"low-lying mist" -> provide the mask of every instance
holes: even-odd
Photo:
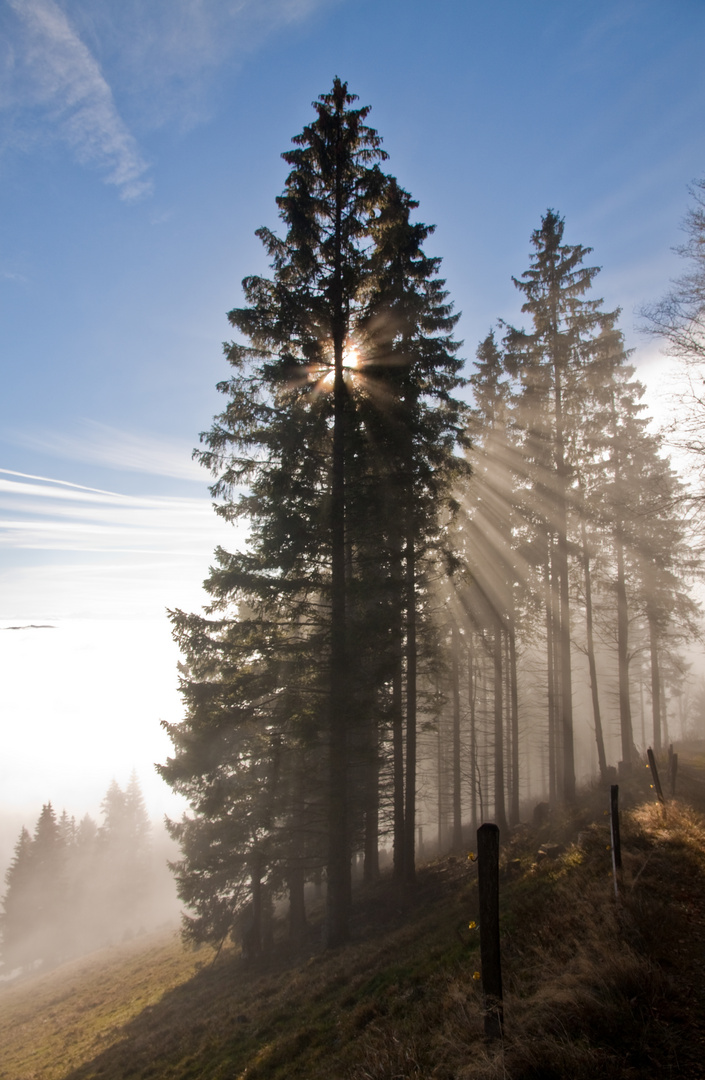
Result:
[[[32,833],[24,825],[15,845],[13,858],[5,875],[5,889],[0,908],[0,980],[33,970],[51,968],[73,957],[129,939],[178,920],[179,906],[168,863],[178,852],[161,824],[149,822],[138,782],[134,773],[124,791],[113,780],[101,805],[101,825],[86,815],[78,822],[64,811],[58,818],[50,802],[44,805]]]

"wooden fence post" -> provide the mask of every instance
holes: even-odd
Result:
[[[484,1031],[488,1039],[501,1038],[503,1023],[503,1007],[499,923],[499,829],[495,824],[485,823],[477,830],[480,942],[482,981],[485,1008]]]
[[[665,805],[665,801],[659,778],[658,772],[652,748],[648,748],[647,753],[650,768],[652,773],[653,781],[653,786],[660,802]]]
[[[619,824],[619,818],[618,797],[619,789],[618,785],[611,785],[610,794],[610,812],[611,846],[615,897],[619,898],[619,890],[618,879],[622,868],[620,835]]]

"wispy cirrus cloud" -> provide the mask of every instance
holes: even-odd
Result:
[[[148,167],[133,136],[118,112],[111,89],[96,58],[80,37],[62,9],[54,0],[7,0],[19,23],[19,29],[11,63],[15,107],[28,105],[41,108],[44,119],[72,149],[80,163],[99,168],[108,183],[116,186],[122,199],[131,200],[146,195],[152,188],[147,174]]]
[[[171,122],[188,129],[209,115],[208,90],[211,76],[225,63],[230,64],[261,47],[272,35],[305,22],[321,9],[332,6],[342,0],[222,0],[206,3],[201,0],[89,0],[64,0],[73,22],[79,28],[84,39],[93,41],[110,59],[110,70],[114,71],[124,94],[129,95],[147,128]]]
[[[217,545],[236,551],[245,541],[245,527],[232,528],[215,515],[208,498],[136,496],[86,486],[59,479],[0,469],[0,621],[13,626],[22,621],[42,622],[77,617],[86,619],[163,618],[167,606],[196,610],[208,601],[201,585]]]
[[[334,0],[182,0],[8,0],[5,14],[0,5],[0,107],[5,113],[4,131],[0,131],[0,145],[30,149],[37,141],[58,137],[70,145],[79,162],[101,170],[107,183],[117,186],[121,199],[132,200],[148,194],[152,188],[148,165],[135,137],[115,101],[115,93],[142,133],[167,124],[187,130],[210,116],[209,92],[214,74],[226,63],[230,64],[261,47],[273,34],[307,21],[317,11],[343,1]]]
[[[210,502],[205,498],[132,496],[49,478],[0,469],[0,548],[11,549],[105,553],[144,554],[193,558],[201,573],[216,542],[234,542],[237,534],[214,515]]]
[[[85,420],[76,434],[69,435],[64,432],[16,432],[8,434],[8,442],[50,454],[54,458],[98,464],[115,470],[141,473],[147,475],[199,482],[205,486],[208,481],[208,473],[191,456],[191,447],[186,443],[117,429],[97,421]]]

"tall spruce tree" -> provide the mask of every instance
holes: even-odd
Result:
[[[568,803],[575,799],[575,779],[569,571],[569,514],[575,499],[571,489],[571,467],[567,446],[571,425],[580,423],[580,403],[583,384],[581,373],[593,363],[598,349],[597,340],[601,326],[617,316],[600,311],[601,300],[585,298],[599,269],[582,265],[591,248],[563,244],[564,220],[550,209],[532,236],[534,251],[530,268],[513,281],[526,298],[521,310],[532,317],[532,332],[510,328],[505,341],[511,370],[520,378],[522,391],[516,414],[524,435],[524,451],[534,467],[534,486],[542,502],[547,554],[547,580],[550,584],[549,647],[549,681],[556,703],[557,736],[560,749],[560,796]]]
[[[170,783],[189,797],[193,813],[171,827],[184,852],[177,869],[181,890],[207,937],[226,931],[249,888],[253,910],[264,886],[271,894],[288,888],[293,924],[303,925],[303,874],[325,864],[327,884],[327,943],[338,944],[348,935],[351,852],[363,833],[366,859],[373,874],[378,821],[380,726],[398,696],[400,647],[405,646],[407,758],[413,757],[416,658],[415,619],[420,582],[417,566],[440,541],[441,508],[454,463],[462,406],[452,398],[460,367],[449,333],[454,323],[435,259],[427,259],[419,247],[431,229],[408,223],[413,201],[379,171],[380,139],[339,79],[314,105],[316,116],[284,156],[291,169],[278,204],[287,235],[258,231],[272,261],[272,278],[245,278],[246,306],[230,311],[229,320],[242,338],[226,348],[233,375],[218,387],[229,400],[204,439],[200,459],[217,477],[211,489],[223,517],[248,521],[248,549],[234,554],[219,550],[206,585],[213,601],[207,618],[173,612],[174,630],[186,660],[182,685],[188,712],[183,723],[169,727],[176,754],[159,770]],[[407,766],[407,807],[413,872],[413,788],[416,766]]]
[[[378,134],[364,123],[370,109],[355,109],[346,85],[336,78],[332,91],[315,101],[316,118],[294,141],[294,148],[282,155],[291,168],[283,195],[277,201],[287,232],[283,240],[265,228],[258,232],[272,260],[274,279],[250,278],[243,283],[248,306],[229,312],[230,323],[251,341],[249,348],[231,347],[229,358],[236,366],[253,354],[263,362],[259,373],[269,413],[255,434],[251,427],[264,419],[250,408],[248,422],[232,427],[232,414],[206,436],[206,462],[218,470],[224,434],[227,446],[259,442],[268,446],[269,464],[253,463],[245,469],[258,488],[288,485],[293,461],[303,453],[309,461],[287,507],[288,519],[246,496],[239,508],[273,533],[275,574],[294,568],[307,576],[309,591],[316,577],[329,611],[328,628],[329,685],[326,730],[328,757],[327,831],[327,934],[330,945],[345,940],[348,921],[351,843],[348,799],[349,729],[346,557],[346,460],[349,396],[345,368],[365,277],[364,239],[382,180],[376,163],[385,157]],[[215,494],[231,496],[233,475],[230,462],[215,487]],[[316,507],[301,507],[302,497],[316,501]],[[307,399],[314,399],[314,409],[306,409]]]
[[[519,556],[515,549],[516,516],[515,495],[517,456],[509,437],[510,391],[502,355],[492,330],[478,346],[473,374],[469,377],[475,399],[470,421],[473,476],[463,492],[464,517],[456,538],[470,571],[470,582],[460,595],[465,617],[473,631],[481,631],[479,641],[486,650],[492,666],[493,708],[492,712],[494,819],[503,832],[507,827],[505,791],[506,762],[503,720],[506,704],[511,737],[511,771],[515,781],[510,792],[512,822],[518,819],[518,710],[516,706],[515,587],[520,575],[518,569]],[[508,645],[503,658],[503,641]],[[505,694],[505,682],[510,692]]]
[[[425,635],[425,623],[430,619],[428,577],[437,575],[437,563],[450,558],[446,532],[448,516],[455,512],[455,487],[460,477],[469,474],[467,462],[455,453],[457,447],[470,446],[465,427],[467,408],[454,394],[463,384],[457,343],[451,335],[459,317],[454,314],[443,279],[437,277],[441,259],[426,255],[422,247],[434,228],[410,219],[418,204],[393,178],[387,177],[380,193],[379,208],[371,223],[372,248],[366,306],[360,326],[362,357],[356,396],[356,413],[367,437],[369,466],[383,501],[375,535],[377,554],[386,554],[391,604],[389,612],[393,643],[392,718],[395,770],[395,873],[410,885],[415,877],[418,662]],[[401,737],[402,695],[406,714],[405,737],[406,761],[402,764]]]

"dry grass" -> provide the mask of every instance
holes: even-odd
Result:
[[[482,1001],[469,969],[455,975],[435,1011],[422,1006],[396,1026],[375,1026],[365,1034],[359,1063],[349,1072],[349,1080],[395,1080],[413,1076],[449,1080],[549,1080],[566,1077],[576,1080],[669,1076],[698,1077],[705,1074],[701,1061],[705,1044],[699,974],[705,972],[705,820],[688,807],[673,803],[665,810],[649,801],[622,816],[623,871],[619,904],[614,899],[607,825],[605,821],[581,832],[581,845],[572,845],[558,862],[534,864],[504,890],[504,911],[505,1037],[502,1043],[486,1045],[482,1032]]]
[[[174,930],[134,940],[129,944],[109,948],[64,965],[59,969],[31,977],[0,988],[0,1080],[62,1080],[74,1067],[104,1052],[118,1042],[126,1024],[138,1016],[147,1014],[166,992],[190,979],[203,963],[203,956],[185,952]]]
[[[4,1080],[313,1080],[530,1080],[702,1076],[705,997],[699,986],[705,973],[705,821],[686,806],[641,804],[622,816],[624,870],[619,904],[614,900],[604,793],[596,793],[597,804],[552,825],[554,839],[580,835],[557,860],[535,861],[539,841],[550,837],[521,830],[503,853],[506,864],[501,896],[505,994],[504,1043],[486,1044],[483,1035],[483,1005],[474,972],[479,967],[476,934],[467,924],[477,916],[475,868],[462,860],[441,860],[422,873],[415,907],[401,914],[385,889],[361,895],[357,917],[358,941],[332,954],[315,953],[275,969],[246,974],[234,949],[210,963],[211,952],[185,953],[172,941],[118,951],[0,991],[0,1077]]]

